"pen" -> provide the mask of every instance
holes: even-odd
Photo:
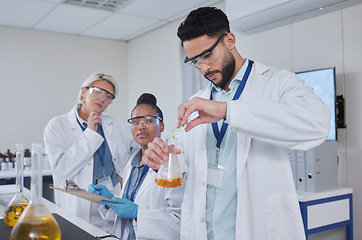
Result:
[[[99,184],[98,183],[98,179],[99,180],[97,176],[95,180],[95,185]]]

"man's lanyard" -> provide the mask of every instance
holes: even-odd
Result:
[[[145,176],[149,169],[150,168],[146,165],[144,165],[143,170],[141,174],[140,178],[134,190],[132,191],[131,196],[132,197],[128,198],[129,196],[128,191],[129,193],[130,182],[131,184],[132,171],[131,171],[128,181],[126,191],[126,198],[133,202],[134,202],[134,200],[135,194],[140,185],[140,184],[142,181],[142,180]]]
[[[100,152],[101,150],[100,148],[96,151],[102,163],[102,166],[103,170],[104,170],[104,162],[106,146],[105,147],[105,142],[104,140],[101,146],[102,148],[102,156]],[[104,139],[105,141],[105,136],[103,130],[102,125],[97,126],[99,127],[100,133],[101,135]],[[83,131],[85,131],[86,127],[83,126],[80,122],[78,118],[76,116],[76,119],[78,123],[82,130]],[[104,171],[103,172],[103,175],[104,175]],[[105,176],[102,176],[104,177],[105,177]]]
[[[228,124],[224,122],[223,123],[221,127],[221,130],[219,131],[217,122],[213,123],[212,124],[212,128],[215,136],[217,140],[216,149],[216,153],[215,166],[218,166],[218,160],[221,143],[228,127]],[[253,63],[250,59],[245,73],[234,95],[232,100],[238,100],[240,96],[243,91],[252,68]],[[212,94],[211,90],[210,99],[213,100]]]

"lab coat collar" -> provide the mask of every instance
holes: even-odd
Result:
[[[255,71],[255,76],[257,76],[257,77],[264,74],[265,73],[271,69],[271,67],[265,65],[255,61],[254,62],[252,71]]]
[[[77,104],[75,107],[75,112],[74,110],[76,117],[80,123],[84,126],[84,122],[86,125],[87,123],[84,119],[80,118],[78,111],[82,106],[82,104]]]
[[[151,168],[149,168],[147,175],[146,175],[144,180],[135,198],[135,203],[137,203],[137,198],[142,195],[147,193],[147,191],[143,190],[148,188],[152,185],[150,184],[155,184],[156,172]],[[138,163],[139,165],[139,154],[141,154],[141,149],[134,151],[131,155],[126,166],[127,166],[124,170],[124,181],[126,184],[129,178],[132,167],[137,165]],[[124,188],[122,191],[122,196],[123,194]],[[133,164],[136,163],[136,165]],[[137,162],[136,160],[137,158]]]
[[[140,160],[142,156],[142,149],[139,149],[133,156],[130,162],[130,164],[131,168],[143,166],[141,165],[146,165],[144,164],[139,164],[140,162]]]
[[[86,122],[80,118],[77,111],[80,105],[81,104],[78,104],[73,107],[73,108],[67,115],[68,121],[70,124],[69,123],[69,128],[70,128],[77,132],[82,130],[79,125],[77,121],[77,117],[79,119],[81,123]],[[104,135],[105,133],[106,138],[109,138],[112,134],[112,128],[113,122],[112,118],[109,117],[109,115],[103,113],[101,114],[102,120],[102,125],[108,127],[103,127]]]

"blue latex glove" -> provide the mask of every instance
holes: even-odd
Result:
[[[108,190],[108,188],[103,185],[98,185],[90,184],[88,188],[88,192],[93,193],[95,193],[102,196],[107,198],[112,199],[114,195]]]
[[[105,200],[101,200],[100,203],[110,207],[111,208],[117,213],[118,217],[126,219],[135,219],[137,216],[138,209],[138,205],[127,199],[123,198],[117,198],[115,197],[111,199],[120,203],[118,203],[110,202]]]

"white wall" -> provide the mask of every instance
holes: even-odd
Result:
[[[362,110],[361,106],[362,100],[362,65],[361,61],[362,57],[362,29],[361,25],[362,21],[362,4],[354,8],[347,9],[343,12],[344,52],[345,82],[346,113],[347,130],[345,136],[341,136],[346,138],[345,150],[344,152],[347,165],[346,174],[347,185],[354,188],[354,207],[353,211],[354,215],[354,229],[355,239],[362,239],[362,209],[362,160]]]
[[[163,112],[164,116],[165,128],[164,137],[176,127],[177,119],[177,108],[181,101],[182,97],[181,68],[180,43],[177,37],[176,33],[179,23],[176,22],[155,30],[143,36],[129,42],[128,72],[129,72],[128,78],[129,80],[128,96],[129,108],[128,110],[129,116],[138,98],[142,93],[147,92],[154,94],[158,101],[158,105]]]
[[[44,127],[52,117],[66,113],[76,104],[79,90],[82,83],[87,77],[96,72],[101,72],[113,75],[116,79],[120,88],[120,93],[109,107],[107,111],[125,119],[128,110],[127,79],[127,43],[60,34],[4,27],[0,26],[0,139],[0,150],[3,154],[8,148],[15,153],[15,143],[24,143],[28,149],[33,142],[43,143],[42,135]]]

